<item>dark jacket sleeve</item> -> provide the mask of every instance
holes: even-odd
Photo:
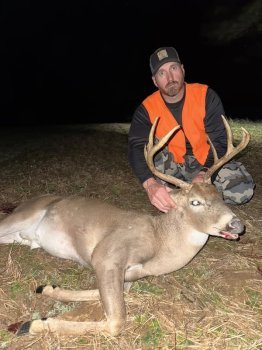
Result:
[[[140,105],[136,110],[133,116],[129,132],[128,139],[128,157],[130,165],[134,173],[142,184],[145,181],[149,178],[153,176],[146,163],[144,156],[144,147],[148,140],[148,136],[152,125],[147,112],[143,105]]]
[[[207,133],[217,152],[219,158],[226,153],[227,145],[227,138],[225,129],[221,115],[225,115],[224,109],[221,101],[219,97],[215,91],[210,88],[208,88],[206,99],[206,115],[204,120],[206,133]],[[211,148],[210,150],[207,159],[205,163],[205,167],[210,167],[213,163],[213,156]]]

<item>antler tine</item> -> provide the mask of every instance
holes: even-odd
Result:
[[[250,134],[245,128],[241,127],[242,131],[242,138],[240,143],[235,147],[234,148],[233,141],[233,136],[232,131],[228,122],[226,118],[222,115],[221,116],[226,129],[227,137],[227,150],[225,155],[219,159],[218,159],[216,150],[215,149],[210,139],[208,138],[211,147],[213,152],[214,158],[214,163],[212,167],[208,169],[208,170],[205,175],[204,181],[207,182],[211,182],[211,177],[213,173],[239,153],[247,146],[250,140]]]
[[[162,138],[159,141],[155,146],[154,143],[154,136],[156,127],[159,120],[159,117],[157,117],[154,122],[152,126],[150,131],[148,144],[144,146],[144,155],[148,166],[152,173],[158,177],[159,178],[169,183],[184,189],[190,189],[192,185],[187,183],[182,180],[176,178],[167,174],[164,174],[159,171],[155,168],[154,161],[154,156],[168,141],[175,131],[179,129],[180,127],[179,125],[175,127],[171,130]]]
[[[216,150],[211,140],[207,134],[207,137],[212,150],[214,161],[215,164],[218,160],[218,158]]]

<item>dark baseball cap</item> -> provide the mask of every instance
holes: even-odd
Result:
[[[161,47],[156,50],[150,57],[150,68],[153,76],[155,74],[162,65],[168,62],[174,62],[181,63],[177,52],[175,48],[171,47]]]

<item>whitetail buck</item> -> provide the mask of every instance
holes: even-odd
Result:
[[[223,117],[228,136],[228,148],[225,156],[219,160],[214,149],[214,165],[206,172],[205,183],[189,184],[170,176],[162,174],[154,168],[153,157],[168,140],[178,127],[169,132],[157,145],[152,145],[157,119],[152,127],[149,142],[145,149],[145,156],[149,167],[156,176],[181,188],[170,193],[178,207],[166,213],[154,216],[123,210],[97,200],[80,197],[62,197],[47,195],[30,200],[21,205],[0,223],[0,243],[11,243],[15,242],[28,245],[32,248],[42,248],[54,256],[66,259],[71,259],[85,266],[91,266],[95,271],[98,283],[98,290],[71,291],[51,286],[44,286],[40,293],[56,300],[69,301],[78,301],[101,300],[105,314],[105,320],[100,322],[77,322],[48,318],[44,320],[35,320],[19,324],[17,334],[29,333],[33,334],[46,331],[77,335],[93,331],[107,332],[114,336],[119,334],[125,325],[126,311],[124,297],[124,284],[152,275],[156,276],[173,272],[188,264],[205,244],[209,235],[232,239],[237,239],[244,230],[244,225],[225,204],[214,186],[210,184],[210,177],[219,168],[247,146],[250,138],[249,134],[244,128],[242,140],[238,146],[234,147],[232,141],[232,133],[228,124]]]

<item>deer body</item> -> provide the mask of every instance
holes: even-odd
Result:
[[[172,193],[174,200],[179,204],[177,209],[173,209],[169,213],[152,216],[120,209],[101,201],[80,197],[58,197],[50,195],[38,197],[21,205],[10,215],[0,222],[0,243],[11,243],[15,242],[28,245],[32,248],[42,248],[52,255],[62,258],[74,260],[80,264],[94,268],[98,280],[99,290],[97,297],[101,297],[102,303],[109,323],[101,322],[104,328],[114,334],[118,334],[125,321],[125,311],[123,291],[124,283],[136,280],[149,275],[160,275],[180,269],[190,261],[206,243],[209,234],[220,236],[221,232],[231,230],[230,238],[237,238],[239,233],[243,232],[243,226],[228,207],[224,203],[212,185],[195,184],[188,193],[184,190]],[[117,319],[116,326],[112,320]]]
[[[158,172],[153,165],[153,156],[167,141],[175,130],[170,131],[155,147],[153,143],[153,135],[157,120],[151,130],[148,148],[144,152],[149,167],[155,175],[180,187],[181,190],[169,192],[178,206],[165,214],[154,216],[123,210],[98,200],[75,196],[65,198],[51,195],[42,196],[28,201],[21,205],[10,215],[0,222],[0,243],[5,244],[16,242],[28,245],[32,248],[42,248],[53,256],[73,260],[85,266],[91,266],[96,274],[99,290],[79,291],[67,291],[57,287],[47,286],[42,289],[41,293],[57,300],[74,301],[101,300],[107,321],[95,322],[74,322],[55,319],[37,320],[20,325],[19,333],[28,332],[33,334],[44,331],[58,332],[64,334],[81,334],[91,331],[106,331],[113,335],[119,334],[124,326],[126,315],[123,291],[126,283],[151,275],[157,276],[175,271],[189,263],[205,244],[209,235],[230,239],[237,239],[244,230],[244,225],[225,204],[213,185],[209,183],[190,184]],[[245,147],[249,140],[247,131],[239,148],[229,147],[225,158],[218,160],[214,152],[215,164],[208,171],[208,176],[232,156]]]

